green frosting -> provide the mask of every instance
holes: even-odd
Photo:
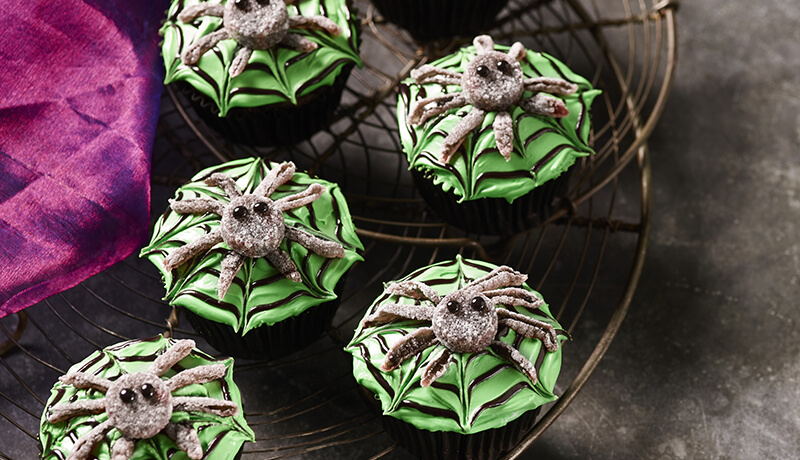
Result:
[[[412,101],[441,94],[461,91],[460,86],[447,86],[435,83],[419,85],[409,78],[401,84],[397,110],[402,145],[411,168],[422,171],[446,192],[450,191],[459,197],[459,201],[486,198],[504,198],[510,202],[563,173],[579,158],[594,153],[589,144],[590,124],[588,111],[594,99],[601,91],[593,89],[589,81],[573,72],[565,65],[549,55],[528,51],[526,58],[520,62],[525,78],[542,76],[565,79],[579,86],[578,92],[568,96],[553,96],[563,99],[570,113],[567,117],[559,119],[529,114],[518,106],[513,106],[509,112],[514,122],[514,150],[508,163],[498,151],[492,126],[497,113],[491,112],[487,114],[480,128],[469,134],[459,150],[446,166],[440,162],[441,144],[445,137],[470,110],[472,105],[452,109],[416,128],[407,124],[408,107]],[[470,46],[430,64],[462,74],[469,61],[477,55],[476,47]],[[497,50],[507,52],[510,47],[496,46]],[[532,93],[525,91],[523,98],[532,97]]]
[[[527,412],[556,399],[553,391],[561,365],[561,346],[556,352],[547,352],[539,340],[519,337],[511,330],[500,341],[512,344],[534,364],[542,354],[538,372],[538,381],[535,385],[510,362],[488,350],[480,353],[453,353],[452,362],[445,373],[426,389],[420,385],[423,372],[429,361],[443,349],[441,343],[425,349],[414,358],[406,360],[398,369],[387,373],[379,369],[389,349],[404,336],[431,323],[406,320],[375,327],[359,328],[345,350],[353,355],[353,372],[358,383],[378,396],[384,415],[395,417],[420,429],[468,434],[504,426]],[[420,281],[431,286],[441,297],[486,274],[497,266],[488,263],[459,258],[453,261],[440,263],[420,269],[403,279]],[[383,293],[367,311],[365,318],[383,304],[391,303],[414,304],[414,299]],[[560,332],[560,326],[550,315],[546,303],[536,314],[521,307],[513,307],[513,311],[550,323]],[[522,286],[540,298],[541,296],[526,285]],[[566,338],[559,333],[560,342]]]
[[[285,278],[266,258],[246,259],[223,300],[219,300],[217,293],[221,263],[230,248],[223,242],[213,247],[204,255],[196,257],[169,272],[164,269],[163,261],[170,252],[218,228],[220,224],[220,216],[212,213],[201,215],[179,214],[168,210],[156,223],[150,244],[142,249],[141,255],[153,262],[163,275],[167,291],[165,299],[173,305],[181,306],[204,318],[230,326],[242,335],[262,325],[270,325],[299,314],[312,307],[336,299],[334,289],[340,279],[356,261],[362,260],[356,250],[364,249],[357,235],[345,200],[338,186],[331,182],[312,178],[303,173],[296,173],[291,180],[277,189],[269,198],[275,200],[303,191],[312,183],[322,184],[328,189],[320,198],[305,206],[284,213],[286,225],[299,228],[317,236],[340,243],[346,252],[343,258],[326,258],[313,253],[298,244],[284,240],[279,247],[288,253],[302,275],[303,282],[298,283]],[[210,197],[225,202],[230,201],[220,188],[207,185],[202,181],[215,172],[227,173],[244,193],[252,193],[275,164],[256,158],[233,161],[198,172],[191,182],[176,190],[176,199]]]
[[[96,390],[80,389],[58,382],[53,387],[40,422],[40,440],[42,444],[42,459],[63,459],[68,456],[79,437],[107,419],[106,413],[74,417],[65,421],[53,424],[45,420],[50,408],[56,404],[84,398],[93,399],[104,398],[103,394]],[[83,372],[97,375],[110,380],[116,380],[122,374],[146,371],[157,357],[173,344],[174,340],[158,336],[150,339],[136,340],[120,343],[96,352],[70,368],[68,372]],[[199,412],[173,412],[170,422],[188,422],[196,431],[205,454],[204,459],[213,460],[232,459],[246,441],[254,442],[254,434],[245,421],[243,411],[239,410],[236,416],[225,417]],[[175,365],[176,369],[187,369],[207,364],[224,363],[228,371],[223,379],[201,384],[193,384],[174,391],[173,396],[197,396],[233,401],[241,408],[241,395],[233,380],[233,359],[218,361],[196,349]],[[188,460],[188,456],[171,440],[164,434],[159,434],[152,438],[137,441],[131,460]],[[94,453],[99,460],[111,458],[111,446],[122,435],[116,430],[111,430],[103,441],[95,447]],[[161,378],[168,379],[176,374],[176,370],[169,370]]]
[[[232,108],[256,107],[285,102],[297,104],[298,99],[321,87],[331,86],[344,68],[354,64],[361,66],[362,62],[358,55],[358,39],[355,21],[347,7],[348,0],[301,0],[287,7],[291,16],[299,14],[305,16],[324,15],[338,24],[344,30],[340,36],[332,36],[323,31],[290,29],[292,33],[297,33],[318,44],[319,48],[309,53],[303,53],[279,46],[268,50],[254,50],[247,67],[241,75],[231,78],[229,74],[229,68],[238,50],[238,45],[234,39],[223,40],[213,49],[204,54],[195,66],[187,66],[182,63],[180,56],[184,49],[196,41],[197,37],[212,33],[222,27],[222,17],[204,16],[191,23],[185,24],[177,19],[178,14],[187,6],[201,2],[197,0],[174,0],[168,12],[168,18],[160,30],[163,37],[162,52],[166,70],[165,84],[184,80],[216,103],[222,117]]]

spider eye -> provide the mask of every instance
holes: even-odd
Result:
[[[256,213],[263,214],[267,212],[268,212],[269,208],[266,202],[259,202],[254,205],[253,209]]]
[[[460,304],[456,301],[452,301],[452,300],[447,303],[447,308],[450,313],[457,313],[460,308]]]
[[[146,383],[142,385],[141,390],[143,396],[148,399],[152,397],[154,394],[154,389],[153,385],[149,383]]]
[[[481,297],[476,297],[471,300],[471,306],[473,310],[480,311],[484,310],[486,306],[486,304],[485,300]]]
[[[270,0],[257,0],[258,4],[262,6],[268,5],[270,4]]]
[[[242,206],[236,206],[238,207],[234,208],[233,213],[234,218],[238,219],[242,219],[246,217],[248,215],[248,211],[246,207]]]
[[[488,67],[483,65],[479,65],[476,69],[476,73],[481,77],[485,78],[489,76],[490,72],[489,68]]]
[[[242,10],[246,10],[248,7],[248,0],[235,0],[234,3],[234,4],[238,9]]]
[[[510,71],[510,66],[507,61],[502,60],[497,62],[497,69],[502,73],[507,75]]]
[[[120,399],[125,403],[129,403],[133,402],[135,398],[135,394],[133,390],[129,389],[125,388],[127,389],[122,389],[120,392]]]

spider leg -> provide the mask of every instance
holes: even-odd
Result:
[[[498,112],[493,123],[493,129],[497,146],[499,151],[506,161],[510,161],[511,155],[513,148],[514,131],[513,130],[513,121],[510,114],[506,111]]]
[[[509,310],[498,308],[497,311],[499,319],[497,324],[509,327],[516,332],[528,338],[535,338],[540,340],[548,351],[555,351],[559,348],[559,344],[556,332],[553,326],[545,322],[531,318]]]
[[[96,426],[91,430],[80,437],[73,447],[73,450],[67,460],[88,459],[94,447],[110,430],[114,428],[109,420],[107,420]]]
[[[380,366],[381,370],[388,372],[394,370],[410,357],[427,348],[438,343],[438,339],[436,338],[432,328],[426,327],[418,330],[404,337],[400,340],[391,348],[387,354],[383,364]]]
[[[517,350],[510,345],[495,339],[489,346],[497,355],[513,363],[531,380],[532,384],[536,384],[538,379],[536,370],[532,363]]]
[[[180,214],[203,214],[209,212],[219,215],[222,215],[224,205],[218,201],[206,198],[197,198],[195,199],[175,200],[169,199],[170,208],[174,211]]]
[[[170,422],[163,430],[164,434],[175,443],[179,448],[185,452],[190,459],[196,460],[201,459],[203,455],[202,447],[195,429],[181,423],[174,423]]]
[[[112,383],[110,380],[91,374],[80,372],[73,372],[59,377],[59,381],[65,384],[71,384],[77,388],[86,389],[90,388],[98,390],[105,394]]]
[[[229,70],[229,74],[231,78],[240,75],[244,71],[247,64],[252,54],[252,48],[242,47],[239,51],[231,64]]]
[[[205,185],[214,186],[221,188],[229,198],[233,199],[233,198],[242,196],[242,192],[236,184],[233,178],[226,174],[222,173],[215,173],[205,179]]]
[[[461,74],[446,69],[442,69],[429,64],[426,64],[411,71],[410,75],[416,82],[418,84],[437,83],[445,85],[460,85],[462,76]]]
[[[285,226],[285,238],[298,243],[302,246],[319,255],[328,258],[341,258],[345,255],[343,246],[337,242],[326,240],[311,234],[298,228]]]
[[[166,270],[169,271],[183,264],[196,255],[205,252],[217,244],[223,241],[220,230],[217,229],[183,246],[176,249],[166,257],[163,263]]]
[[[471,111],[462,119],[458,123],[454,128],[447,136],[442,143],[441,162],[445,164],[451,159],[469,133],[480,126],[484,119],[486,112],[474,106]]]
[[[226,372],[225,364],[221,364],[206,365],[184,370],[167,380],[166,385],[171,393],[176,390],[195,383],[200,384],[216,380],[223,377]]]
[[[274,203],[281,212],[302,207],[318,199],[325,193],[326,189],[323,185],[316,183],[310,185],[303,191],[274,201]]]
[[[492,38],[488,35],[481,35],[474,38],[473,43],[477,50],[479,54],[483,54],[489,51],[494,51],[494,43]]]
[[[508,51],[508,55],[514,59],[519,62],[527,56],[527,52],[523,44],[519,42],[515,42]]]
[[[161,377],[165,372],[173,367],[177,363],[189,354],[196,345],[193,339],[183,339],[177,341],[168,349],[154,360],[147,372]]]
[[[411,298],[423,300],[427,299],[435,304],[439,303],[441,299],[437,292],[435,291],[429,286],[423,283],[409,280],[396,283],[389,283],[385,288],[386,292]]]
[[[293,16],[289,17],[289,29],[312,29],[323,30],[332,35],[341,35],[342,30],[335,22],[324,16],[318,15],[309,17],[301,16]]]
[[[400,304],[384,304],[374,313],[363,320],[363,327],[375,327],[390,323],[399,319],[409,319],[423,321],[431,321],[434,315],[435,307],[422,305]]]
[[[540,93],[526,99],[521,99],[518,104],[521,107],[526,111],[533,114],[556,118],[561,118],[567,116],[569,112],[565,104],[562,100]]]
[[[238,409],[237,404],[232,401],[215,399],[216,398],[189,396],[175,396],[173,400],[174,411],[201,412],[224,417],[237,415]]]
[[[508,288],[488,291],[484,291],[483,294],[488,297],[493,299],[497,303],[512,306],[521,306],[529,310],[536,310],[545,302],[540,298],[536,297],[533,293],[524,289],[515,287],[510,287]]]
[[[193,65],[197,63],[201,57],[204,54],[215,46],[220,41],[230,38],[229,32],[223,28],[208,35],[202,37],[186,49],[184,51],[181,56],[181,59],[184,65]]]
[[[105,397],[98,399],[79,400],[74,402],[61,403],[53,406],[50,413],[46,419],[51,423],[56,423],[78,416],[101,413],[105,411]]]
[[[445,373],[449,365],[452,353],[445,347],[426,367],[423,372],[423,375],[421,381],[421,387],[429,387],[433,382]]]
[[[224,298],[236,275],[242,266],[246,257],[233,251],[230,251],[223,259],[221,263],[221,269],[219,277],[218,290],[218,296],[221,301]]]
[[[409,124],[414,125],[419,125],[425,122],[432,117],[440,114],[450,109],[465,106],[468,102],[462,92],[461,93],[445,94],[434,96],[417,101],[410,107],[408,119]]]
[[[223,17],[224,13],[224,5],[207,3],[202,3],[198,4],[192,5],[183,10],[178,16],[178,18],[181,22],[186,23],[190,22],[201,16],[210,16]]]
[[[280,43],[281,44],[291,49],[301,52],[310,52],[318,48],[318,45],[301,35],[293,33],[287,33]]]
[[[481,292],[507,286],[519,286],[527,280],[527,275],[518,272],[507,266],[499,266],[487,274],[467,284],[465,287],[473,287],[477,289]]]
[[[284,162],[269,171],[262,181],[258,186],[253,193],[254,195],[267,197],[271,196],[278,187],[291,180],[296,170],[294,163],[290,162]]]
[[[135,446],[135,440],[130,439],[124,436],[122,436],[114,442],[112,451],[111,460],[128,460],[133,453]]]
[[[278,248],[266,255],[267,259],[271,262],[273,266],[277,269],[287,278],[292,281],[297,282],[302,281],[302,278],[296,266],[287,253]]]
[[[536,78],[528,78],[523,81],[524,89],[533,92],[542,92],[559,95],[568,95],[574,93],[578,90],[578,86],[575,84],[559,78],[538,77]]]

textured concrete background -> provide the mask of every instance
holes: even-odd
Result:
[[[676,79],[666,110],[650,141],[653,169],[653,229],[643,275],[628,317],[599,368],[570,407],[527,453],[524,458],[568,458],[705,459],[800,458],[800,208],[800,4],[795,0],[747,2],[709,0],[697,2],[683,1],[677,15],[679,55]]]

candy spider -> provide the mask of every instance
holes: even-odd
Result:
[[[529,113],[556,118],[564,117],[569,113],[563,101],[540,92],[562,95],[573,94],[579,87],[565,80],[547,77],[525,78],[519,61],[525,58],[526,50],[520,42],[514,43],[507,54],[494,50],[494,41],[487,35],[480,35],[473,40],[478,53],[468,64],[463,74],[429,65],[412,70],[411,75],[417,84],[435,83],[461,86],[462,92],[438,95],[415,101],[409,108],[408,124],[419,126],[430,118],[454,108],[471,105],[472,109],[445,138],[442,144],[441,161],[447,163],[470,132],[481,126],[487,112],[497,112],[492,126],[499,152],[509,162],[513,146],[514,134],[513,121],[509,111],[516,104]],[[524,90],[536,93],[528,98],[522,98]]]
[[[243,72],[254,49],[265,50],[280,44],[292,49],[303,52],[309,52],[317,48],[317,44],[300,35],[288,31],[292,29],[312,29],[323,30],[332,35],[339,35],[343,32],[338,25],[325,16],[317,15],[309,17],[288,15],[286,4],[295,1],[273,0],[229,0],[224,4],[201,3],[189,6],[177,16],[180,21],[188,23],[201,16],[214,16],[223,18],[222,29],[202,37],[184,51],[180,58],[185,65],[194,65],[199,61],[200,57],[222,40],[233,39],[241,46],[229,69],[230,76],[235,77]]]
[[[194,340],[180,340],[156,359],[146,371],[124,374],[113,381],[91,374],[80,372],[71,372],[59,378],[62,383],[82,389],[93,389],[105,394],[104,398],[79,400],[53,406],[47,420],[51,423],[56,423],[79,416],[107,413],[107,420],[97,425],[78,439],[67,460],[82,460],[90,458],[93,449],[111,430],[116,429],[123,435],[115,441],[112,447],[112,460],[126,460],[132,455],[137,440],[151,438],[162,432],[192,459],[202,459],[203,451],[195,429],[187,424],[170,422],[173,411],[203,412],[223,417],[235,416],[239,408],[234,402],[207,397],[187,396],[172,396],[174,391],[192,384],[201,384],[221,378],[226,374],[226,366],[222,364],[203,365],[182,371],[164,381],[161,376],[191,352],[195,345]]]
[[[421,385],[426,388],[447,370],[452,353],[476,353],[488,348],[518,366],[535,385],[538,375],[530,361],[510,345],[497,339],[508,328],[525,337],[539,339],[548,351],[558,350],[559,344],[555,329],[549,324],[504,308],[497,308],[498,304],[520,306],[534,311],[544,302],[532,293],[519,287],[528,277],[506,266],[500,266],[486,275],[443,297],[426,284],[415,281],[406,281],[390,284],[385,288],[387,293],[428,301],[435,305],[417,304],[385,304],[364,320],[363,327],[373,327],[404,319],[431,321],[432,327],[424,327],[402,338],[388,352],[381,369],[388,372],[397,368],[406,360],[425,349],[440,343],[445,347],[437,356],[432,359],[423,372]]]
[[[270,171],[252,194],[243,194],[231,177],[222,173],[214,173],[204,182],[208,185],[220,187],[230,199],[230,203],[208,198],[197,198],[181,200],[170,200],[170,209],[181,214],[200,214],[209,212],[221,216],[219,228],[175,250],[165,258],[163,265],[169,271],[184,263],[194,256],[204,252],[221,242],[227,243],[231,250],[222,260],[218,286],[219,299],[223,299],[227,291],[246,258],[266,257],[282,274],[292,281],[301,282],[301,276],[296,266],[287,253],[278,247],[284,238],[297,243],[315,253],[327,258],[344,258],[344,249],[341,244],[314,236],[298,228],[287,226],[284,221],[283,212],[304,206],[319,198],[327,189],[320,184],[314,183],[301,192],[273,201],[269,197],[277,188],[291,179],[295,172],[295,164],[288,162],[279,165]]]

